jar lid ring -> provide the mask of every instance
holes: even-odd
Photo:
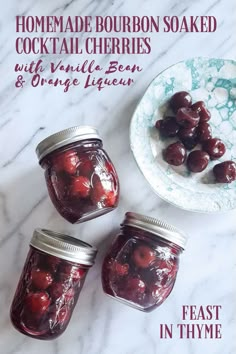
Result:
[[[96,128],[91,126],[75,126],[58,132],[51,135],[46,138],[39,143],[36,148],[36,153],[40,162],[45,156],[54,151],[62,147],[70,144],[76,142],[90,139],[94,139],[101,140],[101,138]]]
[[[49,230],[37,228],[34,232],[31,240],[30,245],[37,249],[49,254],[69,261],[78,263],[90,266],[94,264],[97,252],[97,249],[89,244],[83,241],[67,235]]]
[[[130,212],[126,212],[124,220],[122,226],[124,225],[136,227],[143,230],[151,233],[164,239],[176,244],[176,245],[181,247],[181,248],[185,249],[186,244],[187,240],[187,236],[181,231],[175,227],[162,221],[155,218],[136,213]]]

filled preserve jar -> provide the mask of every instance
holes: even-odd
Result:
[[[10,315],[13,324],[15,328],[26,335],[39,339],[54,339],[64,332],[68,324],[77,301],[88,271],[93,264],[98,250],[86,243],[69,236],[42,229],[36,229],[31,240],[30,248],[18,286],[12,303]]]
[[[47,186],[50,197],[57,211],[68,221],[72,223],[77,223],[89,220],[111,211],[117,206],[119,197],[119,183],[117,174],[113,165],[107,154],[104,150],[102,141],[96,129],[88,126],[80,126],[64,130],[52,135],[40,142],[36,149],[40,165],[44,168]]]
[[[156,219],[134,213],[127,212],[124,221],[121,225],[121,232],[115,239],[103,262],[102,273],[102,281],[104,292],[109,295],[133,307],[143,311],[148,312],[153,310],[164,302],[171,292],[175,283],[179,265],[179,256],[182,252],[185,246],[186,237],[182,232],[171,226]]]

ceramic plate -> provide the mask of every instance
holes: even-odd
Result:
[[[211,212],[224,211],[236,208],[236,181],[229,184],[215,184],[212,169],[215,164],[225,160],[236,160],[236,62],[232,60],[195,58],[178,63],[170,67],[158,75],[151,83],[137,107],[132,118],[130,132],[131,149],[140,169],[155,192],[163,199],[177,206],[187,210],[199,212]],[[171,139],[162,140],[154,126],[157,119],[161,119],[168,106],[167,101],[174,93],[183,90],[190,92],[194,102],[201,100],[205,101],[212,115],[210,122],[214,137],[219,137],[226,143],[227,153],[219,160],[210,162],[208,168],[200,173],[189,173],[186,166],[174,167],[167,164],[162,157],[162,149],[175,140]]]

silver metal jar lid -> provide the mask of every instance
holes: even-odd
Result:
[[[97,129],[91,126],[75,126],[77,127],[72,127],[58,132],[48,137],[40,142],[36,148],[36,153],[38,157],[39,161],[48,154],[57,149],[74,142],[90,139],[97,139],[102,140],[98,133]]]
[[[44,252],[57,257],[70,261],[90,266],[94,264],[97,252],[97,248],[93,247],[87,243],[67,235],[44,229],[39,229],[39,228],[34,231],[30,244],[30,245]]]
[[[187,238],[185,234],[173,226],[154,218],[131,212],[126,212],[124,221],[122,225],[133,226],[138,228],[149,232],[169,241],[174,243],[184,249],[185,249]]]

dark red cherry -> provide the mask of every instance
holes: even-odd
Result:
[[[225,161],[223,162],[218,164],[214,166],[213,171],[216,181],[216,182],[221,183],[230,183],[236,180],[236,166],[235,162],[231,161]]]
[[[55,156],[53,165],[56,171],[61,172],[59,171],[64,171],[69,174],[71,175],[75,174],[77,169],[78,159],[77,152],[75,151],[69,150],[64,152],[63,152],[60,154],[56,156]]]
[[[77,266],[69,264],[63,264],[60,268],[60,278],[63,280],[67,280],[65,279],[71,278],[76,282],[80,280],[84,277],[86,273],[86,269],[82,268],[80,268]]]
[[[149,270],[149,275],[148,273],[149,279],[149,284],[152,284],[165,285],[168,279],[168,275],[170,272],[170,270],[167,263],[165,261],[161,262],[158,262],[157,260],[156,265],[154,262],[154,267]]]
[[[97,180],[97,181],[93,183],[93,187],[91,191],[91,200],[93,204],[103,203],[104,206],[109,207],[113,207],[115,204],[117,200],[117,192],[114,190],[106,189],[107,185],[100,180]]]
[[[146,268],[156,259],[156,255],[152,248],[148,247],[150,246],[142,245],[141,245],[136,248],[135,249],[133,253],[133,260],[136,266],[142,268]]]
[[[129,290],[136,292],[143,293],[145,290],[145,284],[141,279],[137,278],[134,277],[133,279],[132,277],[128,279],[126,289]]]
[[[40,331],[44,329],[43,327],[45,326],[45,321],[41,319],[43,318],[45,314],[43,313],[31,312],[26,306],[21,313],[21,321],[24,325],[26,327],[32,331]]]
[[[31,276],[32,284],[38,289],[44,290],[50,286],[53,281],[53,278],[50,272],[38,268],[31,270]]]
[[[177,113],[178,109],[184,107],[190,107],[192,103],[192,99],[190,94],[188,92],[184,91],[181,91],[176,93],[171,97],[170,101],[170,105],[174,112]]]
[[[217,159],[223,156],[226,151],[226,148],[222,140],[221,140],[217,138],[212,138],[204,142],[203,146],[203,150],[207,152],[212,160]]]
[[[90,181],[87,177],[83,176],[80,176],[73,178],[72,182],[71,191],[71,196],[84,198],[88,197],[89,194],[91,189]]]
[[[136,277],[130,277],[124,285],[123,291],[124,293],[124,297],[129,300],[136,302],[139,296],[145,292],[146,286],[144,282],[140,279]]]
[[[113,261],[115,262],[113,263],[111,268],[114,274],[118,275],[119,276],[126,276],[128,274],[129,268],[129,264],[125,263],[125,264],[118,263],[117,261]]]
[[[185,108],[180,108],[177,113],[176,118],[177,123],[182,126],[188,128],[196,127],[199,124],[200,118],[199,114],[191,109],[192,108],[188,108],[184,107]]]
[[[163,119],[159,119],[161,120],[157,120],[155,124],[156,129],[158,129],[159,130],[163,121]]]
[[[162,137],[175,137],[177,134],[179,130],[179,126],[176,122],[175,118],[173,117],[167,117],[163,120],[161,120],[157,121],[156,126],[159,130]]]
[[[51,297],[55,302],[56,300],[61,298],[64,292],[64,287],[62,283],[58,282],[54,282],[50,288],[49,291]]]
[[[179,131],[178,135],[180,139],[186,148],[187,150],[191,150],[196,146],[198,142],[197,131],[196,127],[190,128],[181,127]]]
[[[54,302],[57,301],[61,300],[62,301],[63,299],[67,302],[73,299],[74,295],[74,290],[71,286],[69,289],[66,285],[59,282],[54,282],[56,283],[53,283],[49,290],[50,296],[53,300]]]
[[[40,292],[30,293],[27,294],[25,301],[26,309],[33,313],[35,313],[39,315],[44,314],[47,310],[50,304],[50,299],[47,293],[43,291]]]
[[[199,150],[195,150],[190,153],[187,159],[187,163],[188,169],[192,172],[202,172],[208,165],[210,158],[208,154],[204,151]]]
[[[80,176],[84,176],[90,178],[94,170],[92,161],[88,160],[87,156],[86,158],[85,156],[84,159],[79,160],[78,165],[79,174]]]
[[[211,117],[211,113],[210,112],[206,107],[205,103],[203,101],[199,101],[195,103],[191,106],[191,109],[195,111],[199,114],[201,123],[202,122],[205,122],[209,121]]]
[[[181,165],[185,162],[187,154],[185,146],[180,142],[176,142],[171,144],[164,150],[163,155],[166,162],[171,165],[177,166]]]
[[[198,127],[197,129],[198,135],[198,139],[200,143],[202,143],[207,140],[212,138],[212,130],[210,125],[206,122],[200,122]]]
[[[192,137],[196,136],[197,132],[197,131],[196,127],[189,128],[183,127],[181,127],[179,131],[178,135],[181,140],[188,138],[192,138]]]
[[[54,256],[50,255],[48,255],[46,259],[46,262],[47,266],[51,271],[56,272],[58,267],[60,263],[60,259]]]

